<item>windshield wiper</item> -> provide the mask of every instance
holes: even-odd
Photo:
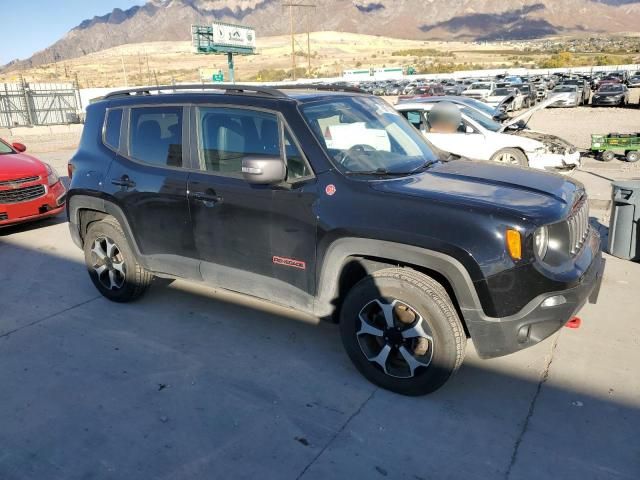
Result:
[[[437,162],[437,160],[429,160],[415,169],[407,171],[390,171],[384,168],[379,168],[375,170],[369,171],[348,171],[344,174],[351,176],[355,175],[376,176],[402,176],[411,175],[423,170],[425,170]]]

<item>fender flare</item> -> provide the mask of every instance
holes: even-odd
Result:
[[[107,214],[113,216],[120,224],[134,253],[139,261],[144,264],[142,261],[144,256],[142,254],[125,214],[121,208],[113,202],[107,199],[87,195],[77,194],[68,199],[68,211],[69,225],[74,243],[83,249],[83,241],[80,229],[80,210],[91,210]]]
[[[361,256],[385,259],[392,259],[400,263],[416,265],[436,272],[446,278],[453,290],[462,312],[482,312],[481,303],[469,272],[460,261],[446,254],[440,252],[409,245],[386,241],[361,238],[342,238],[333,242],[326,251],[318,280],[316,304],[316,314],[322,317],[330,316],[333,312],[338,295],[339,286],[337,281],[343,268],[350,257]]]

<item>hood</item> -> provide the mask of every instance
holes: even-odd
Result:
[[[538,224],[551,223],[564,217],[575,201],[585,190],[581,184],[557,175],[525,168],[515,167],[488,162],[457,160],[439,164],[422,174],[372,183],[373,188],[384,192],[422,197],[430,200],[460,205],[466,208],[475,207],[505,212],[520,220],[531,220]]]
[[[551,96],[547,99],[539,103],[532,108],[527,110],[521,114],[504,123],[502,130],[503,131],[508,127],[526,119],[528,120],[534,113],[547,107],[558,101],[558,100],[569,99],[571,94],[569,93],[561,93]]]
[[[46,168],[42,162],[29,155],[22,153],[15,154],[4,154],[0,155],[0,180],[11,180],[23,177],[41,175],[39,176],[46,175]]]
[[[575,146],[557,136],[531,130],[518,130],[520,131],[510,132],[510,133],[517,136],[527,138],[541,142],[553,153],[557,153],[562,154],[567,153],[572,154],[577,150]]]

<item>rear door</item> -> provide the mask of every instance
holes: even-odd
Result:
[[[189,278],[199,278],[187,200],[188,158],[182,148],[187,132],[183,106],[141,106],[123,110],[122,140],[105,180],[104,191],[112,196],[123,211],[131,228],[134,238],[147,266],[153,270]]]
[[[195,126],[191,141],[195,148],[199,171],[191,173],[188,183],[188,194],[195,244],[201,264],[202,277],[211,284],[292,305],[307,304],[314,287],[315,271],[316,217],[313,211],[313,205],[316,198],[315,179],[297,143],[285,126],[280,115],[274,112],[249,108],[211,106],[193,108],[192,117]],[[245,156],[288,157],[289,180],[282,185],[251,185],[244,180],[242,173],[242,160]]]

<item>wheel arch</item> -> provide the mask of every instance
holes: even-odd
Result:
[[[376,271],[391,267],[404,267],[413,269],[429,276],[441,283],[450,296],[464,325],[464,311],[481,310],[480,301],[469,272],[461,262],[447,254],[418,247],[391,242],[358,238],[344,238],[334,242],[328,249],[319,273],[315,313],[322,317],[336,319],[341,307],[344,297],[351,287],[363,278]]]
[[[107,199],[86,195],[73,195],[68,201],[68,213],[70,230],[75,243],[82,249],[84,244],[84,239],[90,224],[103,219],[108,216],[115,218],[122,228],[125,234],[126,238],[138,259],[142,258],[137,242],[125,214],[121,208],[113,202]]]

